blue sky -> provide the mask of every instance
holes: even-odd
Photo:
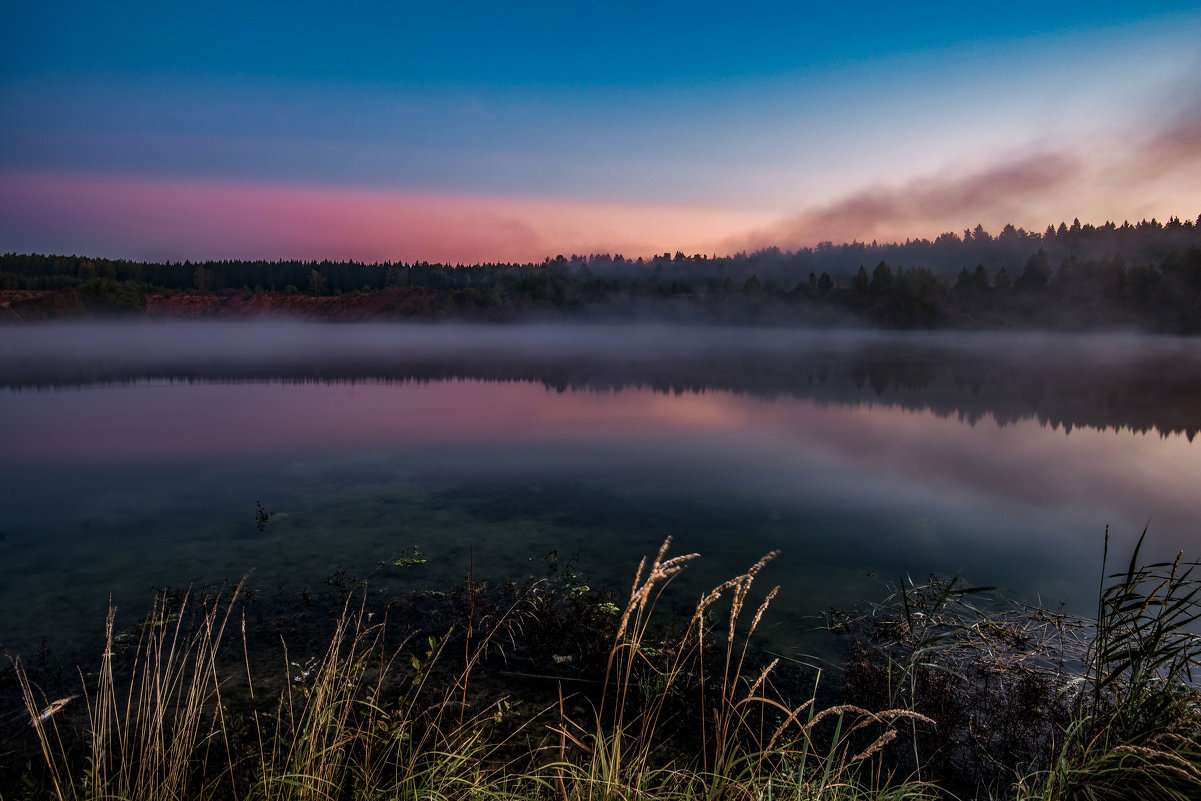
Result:
[[[0,12],[0,243],[5,250],[102,250],[94,255],[433,258],[542,258],[541,250],[718,250],[766,244],[803,245],[821,239],[921,236],[1006,220],[1036,228],[1061,219],[1201,213],[1196,140],[1201,9],[1186,3],[841,4],[565,3],[454,4],[450,3],[68,3],[8,4]],[[1047,161],[1063,167],[1064,180],[948,214],[872,220],[830,213],[875,192],[898,201],[1015,165]],[[264,204],[262,245],[203,203],[250,204]],[[366,214],[380,224],[322,243],[313,237],[290,253],[286,233],[324,220],[344,231]],[[411,232],[401,218],[389,240],[383,218],[443,208],[438,237]],[[446,240],[466,225],[478,231],[475,253]],[[161,200],[174,186],[180,218],[166,217]],[[1163,164],[1162,134],[1183,145]],[[88,203],[108,182],[112,203]]]
[[[116,78],[153,74],[174,79],[277,79],[286,83],[377,84],[398,88],[491,87],[506,90],[516,86],[572,88],[613,86],[627,88],[795,75],[813,70],[836,72],[853,65],[942,50],[1109,29],[1119,32],[1152,19],[1196,18],[1196,3],[1030,2],[994,3],[757,3],[747,8],[728,3],[683,2],[537,3],[273,2],[67,3],[52,1],[9,5],[4,11],[5,30],[4,73],[8,77],[95,75]]]

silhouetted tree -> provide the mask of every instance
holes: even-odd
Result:
[[[861,265],[852,282],[853,289],[861,293],[867,293],[871,287],[871,282],[865,268]]]
[[[1001,291],[1006,291],[1010,289],[1012,285],[1012,280],[1006,268],[1003,265],[998,271],[994,279],[994,289]]]
[[[316,295],[324,295],[328,287],[328,283],[326,279],[321,273],[314,269],[310,271],[309,278],[309,286],[311,294]]]
[[[887,262],[881,261],[876,267],[873,273],[870,287],[873,292],[886,292],[892,287],[893,281],[893,273]]]
[[[1017,289],[1025,291],[1036,291],[1046,286],[1051,274],[1051,267],[1046,253],[1040,248],[1037,252],[1029,257],[1022,273],[1017,280],[1015,285]]]
[[[195,288],[202,293],[206,293],[213,287],[213,275],[212,271],[202,266],[197,266],[194,271],[193,275]]]

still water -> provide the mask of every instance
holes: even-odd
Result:
[[[801,650],[824,609],[884,597],[885,583],[937,573],[1004,588],[1023,598],[1087,613],[1097,585],[1105,527],[1120,558],[1149,525],[1149,557],[1201,556],[1201,343],[1183,339],[1105,336],[856,333],[636,327],[423,327],[225,324],[9,327],[0,336],[0,647],[27,653],[44,641],[61,651],[99,634],[110,599],[128,621],[145,612],[154,589],[249,578],[251,587],[284,594],[319,586],[339,570],[367,580],[369,593],[444,587],[468,573],[504,578],[540,573],[547,552],[574,555],[589,583],[628,587],[638,559],[672,535],[675,551],[702,553],[674,591],[681,605],[774,548],[782,551],[761,581],[783,586],[769,620],[765,644],[782,651]],[[423,566],[395,567],[390,562],[416,548],[428,558]],[[259,505],[272,515],[262,531],[255,525]]]

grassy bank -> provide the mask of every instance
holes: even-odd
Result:
[[[848,659],[843,668],[804,674],[755,650],[754,636],[776,593],[753,585],[773,554],[704,595],[689,614],[671,613],[660,605],[663,589],[696,554],[671,557],[667,544],[640,567],[625,603],[561,577],[492,587],[470,575],[453,593],[375,610],[360,590],[344,592],[323,634],[284,637],[269,647],[257,642],[243,587],[224,594],[164,596],[135,630],[119,632],[110,613],[100,667],[60,691],[14,658],[10,673],[23,701],[2,753],[5,797],[76,799],[356,799],[393,798],[700,799],[819,799],[981,797],[1064,798],[1195,798],[1201,788],[1201,701],[1190,671],[1197,661],[1198,584],[1186,563],[1139,566],[1137,549],[1127,568],[1104,581],[1095,622],[1025,607],[946,581],[900,588],[894,598],[862,614],[830,618],[847,635]],[[412,626],[420,605],[439,633]],[[841,684],[838,700],[821,690]]]

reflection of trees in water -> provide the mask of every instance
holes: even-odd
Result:
[[[1027,351],[1013,354],[899,346],[852,350],[829,349],[754,351],[738,349],[666,357],[653,353],[563,353],[535,356],[490,353],[453,358],[420,356],[389,358],[304,357],[230,365],[210,359],[167,366],[123,366],[116,362],[8,364],[0,372],[0,386],[11,388],[48,388],[151,380],[204,381],[360,382],[428,382],[451,379],[537,382],[555,390],[610,391],[645,389],[665,393],[727,391],[764,399],[793,398],[835,404],[875,403],[957,417],[972,425],[988,416],[1002,426],[1029,419],[1056,428],[1128,429],[1136,432],[1183,433],[1191,440],[1201,428],[1201,363],[1170,354],[1102,361],[1070,353]]]

